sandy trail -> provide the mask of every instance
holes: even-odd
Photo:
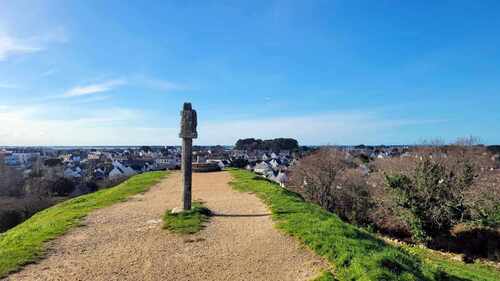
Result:
[[[302,246],[298,242],[275,229],[266,207],[254,195],[233,191],[228,184],[231,178],[228,172],[193,174],[193,198],[204,201],[209,208],[216,213],[226,215],[214,217],[205,229],[195,235],[180,236],[161,229],[161,219],[165,210],[181,205],[181,173],[174,173],[143,195],[137,195],[126,202],[117,204],[94,212],[86,218],[84,227],[77,228],[52,242],[47,257],[36,264],[29,265],[19,272],[10,276],[6,280],[218,280],[309,280],[327,266],[323,261]]]

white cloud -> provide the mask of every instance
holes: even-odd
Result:
[[[6,60],[10,56],[37,52],[43,50],[43,48],[34,44],[33,42],[27,42],[31,40],[23,40],[12,37],[5,34],[0,34],[0,61]]]
[[[126,84],[126,81],[121,79],[116,79],[118,80],[111,80],[99,83],[87,85],[85,86],[77,86],[67,91],[62,95],[65,97],[75,97],[96,94],[113,90],[116,87],[121,85]]]
[[[64,29],[59,27],[51,31],[40,34],[35,36],[24,38],[20,38],[11,35],[5,32],[0,31],[0,61],[4,61],[13,56],[26,54],[39,52],[45,50],[49,44],[56,43],[64,43],[68,42],[68,38],[66,33]]]

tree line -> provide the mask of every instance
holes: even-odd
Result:
[[[265,140],[258,139],[252,138],[245,139],[240,139],[236,142],[235,147],[236,150],[268,150],[278,152],[282,150],[287,150],[294,151],[299,149],[299,145],[298,141],[292,138],[280,138]]]

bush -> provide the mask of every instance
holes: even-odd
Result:
[[[23,189],[24,181],[22,172],[19,170],[5,165],[3,157],[0,156],[0,196],[19,196],[23,195]]]
[[[24,220],[24,217],[22,212],[18,210],[0,210],[0,233],[5,231],[15,226],[20,223]]]
[[[387,186],[394,191],[395,198],[398,205],[403,209],[402,216],[409,224],[412,232],[413,238],[419,241],[426,241],[431,237],[436,237],[443,233],[448,234],[452,226],[464,220],[467,215],[467,211],[464,201],[464,193],[472,186],[474,177],[473,168],[469,162],[464,160],[453,165],[457,169],[452,169],[441,163],[426,158],[419,163],[413,172],[409,175],[404,174],[388,175],[386,177]]]
[[[73,182],[65,178],[59,178],[49,183],[49,188],[51,192],[52,193],[57,196],[67,196],[72,192],[75,190],[75,186]]]
[[[99,187],[96,182],[92,181],[88,182],[87,181],[86,185],[89,192],[96,192],[99,188]]]
[[[36,213],[52,205],[53,201],[49,198],[40,197],[32,196],[27,196],[25,197],[18,197],[4,198],[0,199],[0,232],[5,231],[21,223],[25,220],[29,218]]]
[[[357,166],[350,161],[345,153],[334,149],[324,149],[316,152],[301,159],[297,165],[293,167],[291,175],[291,185],[308,200],[318,204],[327,210],[335,213],[345,220],[360,224],[367,224],[369,211],[372,205],[371,197],[365,180],[360,172],[354,168]]]

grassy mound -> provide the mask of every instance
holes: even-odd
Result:
[[[115,187],[98,191],[94,193],[74,198],[54,206],[38,213],[21,224],[0,235],[0,277],[4,276],[11,272],[18,270],[21,266],[35,261],[43,255],[44,251],[44,243],[63,234],[73,227],[77,226],[85,216],[93,210],[105,207],[117,202],[125,201],[129,196],[147,191],[152,186],[160,181],[167,174],[164,172],[152,172],[135,176]]]
[[[337,216],[324,210],[315,204],[305,202],[300,196],[281,188],[277,185],[257,177],[252,173],[240,170],[231,170],[234,180],[232,184],[235,189],[242,191],[253,192],[259,196],[271,209],[278,228],[299,239],[318,254],[328,259],[334,267],[334,277],[339,280],[455,280],[459,281],[472,280],[499,280],[500,272],[494,269],[476,264],[466,264],[445,259],[422,249],[408,247],[402,248],[390,245],[379,239],[374,235],[360,228],[344,222]],[[324,273],[318,280],[334,280],[333,275]]]
[[[211,212],[208,208],[204,207],[202,203],[198,202],[194,202],[191,210],[189,211],[173,214],[172,215],[171,210],[167,210],[164,217],[164,224],[163,228],[171,231],[176,233],[185,234],[193,234],[199,231],[204,227],[204,223],[208,221],[210,216],[211,216]]]

